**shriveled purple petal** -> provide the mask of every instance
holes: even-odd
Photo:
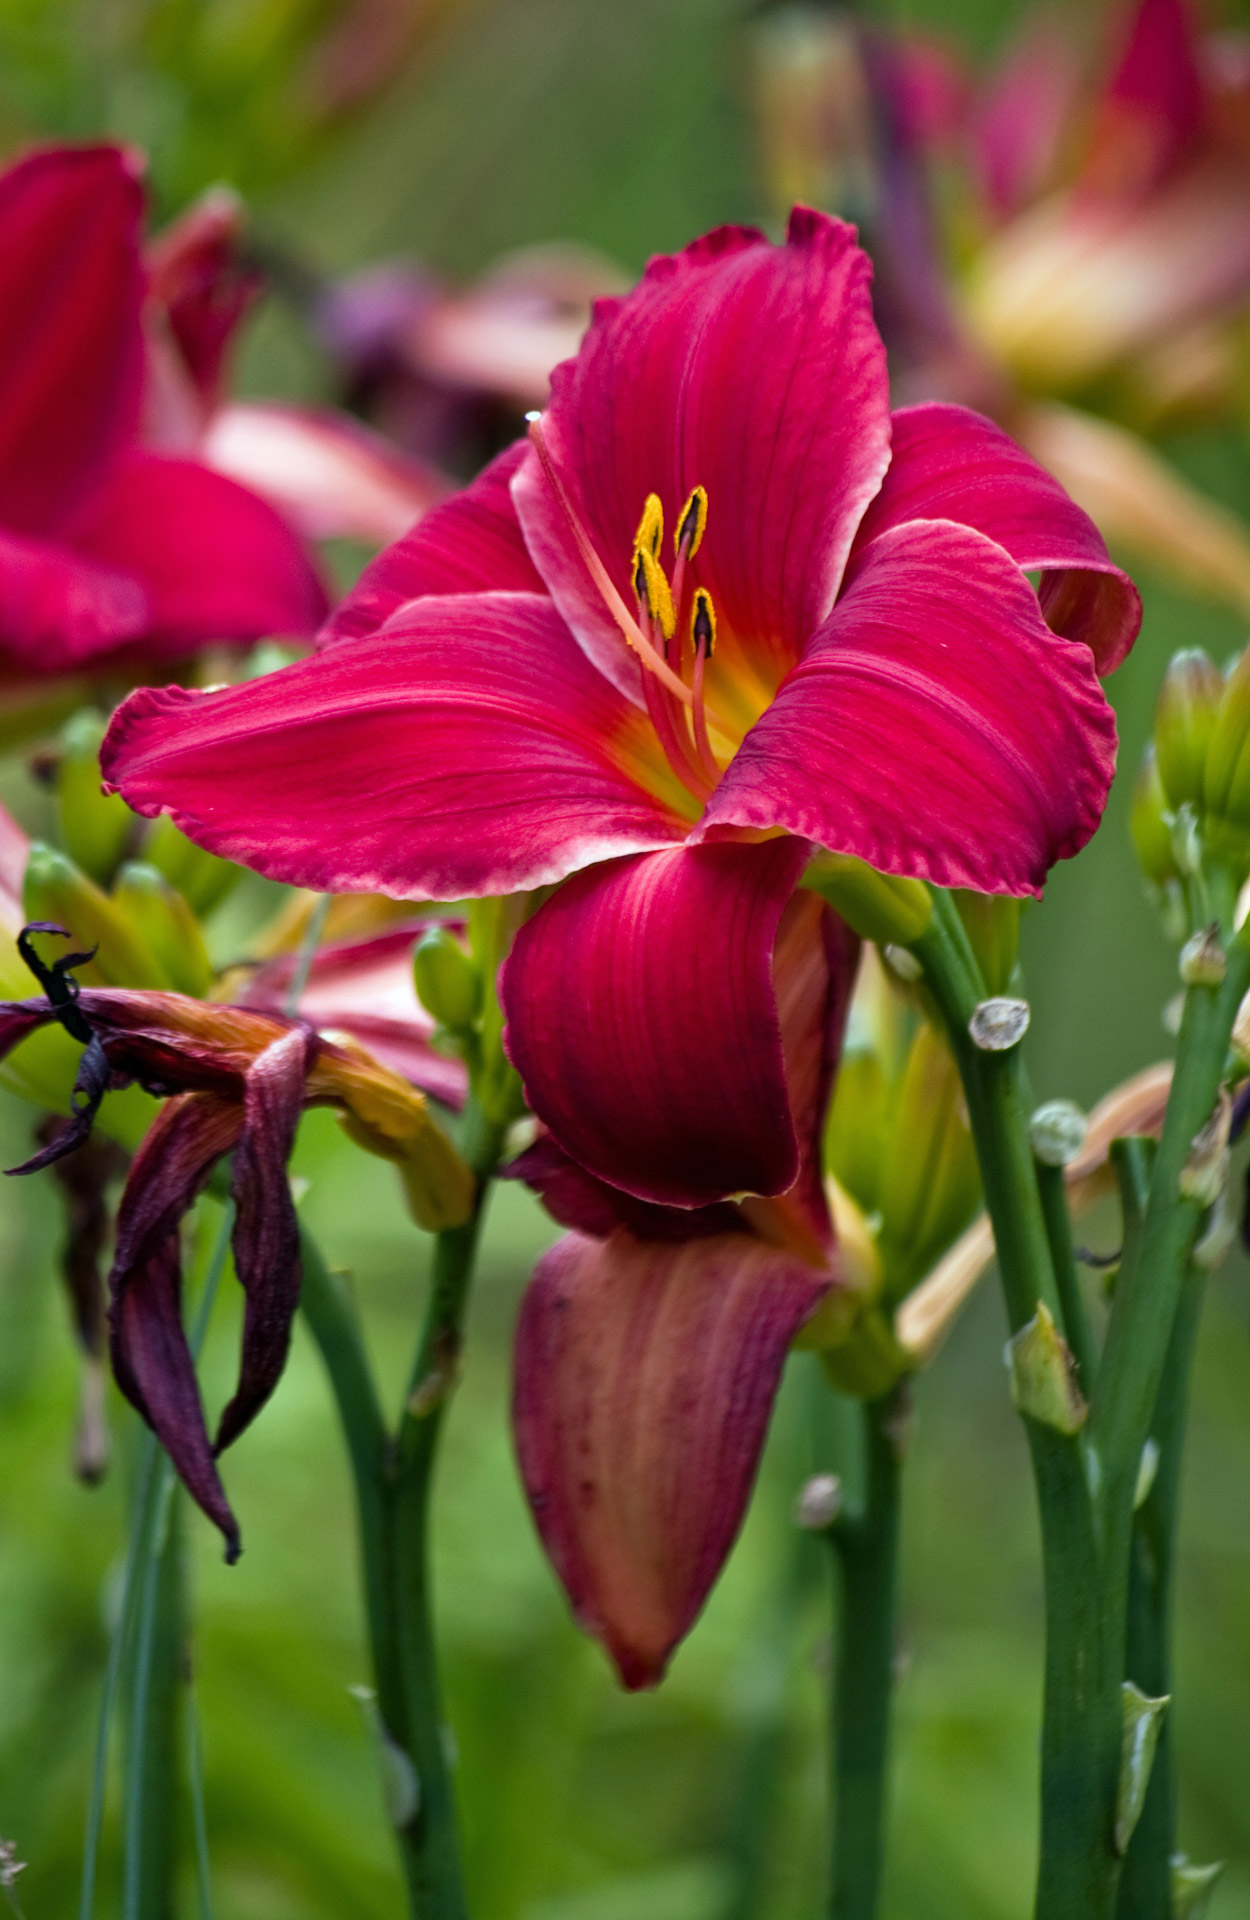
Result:
[[[236,1274],[247,1295],[238,1388],[222,1415],[213,1451],[219,1453],[245,1429],[273,1391],[285,1363],[301,1282],[299,1232],[287,1167],[302,1106],[306,1074],[317,1040],[310,1031],[295,1027],[260,1054],[245,1078],[243,1130],[234,1156],[232,1190],[238,1208],[233,1241]]]
[[[605,1242],[571,1234],[542,1258],[522,1304],[516,1344],[514,1424],[522,1476],[541,1537],[581,1625],[603,1642],[627,1688],[654,1685],[697,1616],[739,1529],[756,1471],[777,1384],[791,1339],[830,1284],[828,1275],[740,1234],[669,1244],[641,1242],[621,1231]]]

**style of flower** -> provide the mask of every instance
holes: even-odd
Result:
[[[86,1139],[104,1094],[133,1083],[166,1100],[132,1160],[118,1214],[109,1317],[111,1355],[117,1383],[161,1440],[191,1494],[224,1534],[230,1560],[239,1554],[239,1532],[215,1466],[215,1456],[247,1427],[271,1394],[284,1366],[300,1285],[299,1232],[286,1168],[300,1114],[310,1106],[335,1106],[354,1142],[397,1164],[414,1216],[431,1231],[459,1223],[472,1201],[472,1178],[428,1113],[420,1093],[344,1037],[331,1042],[302,1020],[199,1001],[174,993],[79,987],[72,970],[88,956],[72,953],[47,966],[31,943],[32,933],[64,935],[64,929],[36,923],[19,936],[23,954],[46,988],[43,997],[0,1003],[0,1059],[37,1028],[58,1021],[84,1046],[70,1123],[17,1172],[32,1172],[71,1152]],[[238,1211],[233,1230],[234,1265],[246,1298],[239,1381],[210,1444],[181,1313],[180,1223],[221,1158],[233,1155],[231,1190]]]
[[[867,262],[844,223],[798,208],[780,248],[752,229],[724,229],[651,266],[633,294],[600,303],[579,355],[555,372],[550,406],[522,441],[376,563],[330,623],[319,655],[257,681],[214,693],[140,690],[116,714],[101,758],[107,783],[145,815],[167,810],[193,840],[266,873],[318,889],[372,890],[434,899],[557,888],[521,930],[501,979],[510,1054],[555,1145],[589,1176],[651,1208],[699,1209],[751,1194],[762,1239],[798,1257],[829,1287],[827,1243],[795,1200],[808,1152],[778,1010],[788,915],[814,849],[852,854],[884,872],[987,891],[1036,894],[1053,862],[1077,851],[1098,824],[1114,764],[1114,724],[1096,677],[1122,660],[1137,632],[1140,603],[1088,519],[998,428],[964,408],[933,404],[890,413],[884,352],[870,312]],[[783,1348],[798,1324],[792,1292],[761,1285],[753,1295]],[[698,1344],[695,1313],[649,1360],[676,1382]],[[646,1316],[646,1287],[622,1283],[611,1311]],[[711,1450],[700,1454],[694,1499],[712,1500]],[[530,1351],[549,1352],[529,1306]],[[825,951],[809,919],[804,951]],[[653,1643],[638,1677],[663,1659]]]
[[[143,197],[136,158],[117,146],[36,150],[0,176],[0,654],[36,673],[61,672],[126,648],[166,659],[188,654],[206,642],[310,633],[323,613],[323,594],[297,536],[265,501],[197,461],[149,451],[138,440],[144,381],[144,273],[140,244]]]

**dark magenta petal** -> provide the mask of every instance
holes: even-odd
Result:
[[[792,1185],[800,1169],[800,1150],[789,1102],[772,972],[779,921],[809,853],[805,845],[785,838],[765,843],[686,847],[598,865],[567,882],[521,930],[501,976],[507,1047],[535,1112],[567,1152],[598,1177],[647,1201],[698,1207],[740,1191],[776,1195]]]
[[[142,194],[134,157],[116,146],[50,148],[35,152],[0,174],[0,523],[22,533],[51,532],[81,502],[133,430],[138,415],[143,367],[141,320],[142,275],[139,248]]]
[[[264,1049],[246,1075],[244,1094],[244,1125],[233,1160],[232,1192],[238,1209],[233,1236],[235,1270],[246,1296],[239,1383],[222,1414],[213,1450],[218,1454],[246,1428],[273,1391],[285,1364],[301,1283],[299,1231],[287,1168],[303,1103],[307,1068],[317,1040],[307,1029],[295,1028]]]
[[[313,888],[447,899],[544,886],[592,860],[677,839],[686,824],[640,782],[662,764],[646,722],[589,664],[549,602],[536,596],[498,594],[416,601],[383,632],[242,685],[209,694],[144,689],[129,697],[115,716],[101,756],[106,780],[141,814],[168,812],[197,843],[268,875]]]
[[[1094,123],[1091,147],[1082,170],[1082,185],[1120,195],[1147,191],[1192,145],[1207,121],[1207,94],[1196,27],[1187,0],[1138,0],[1122,55],[1107,84]]]
[[[245,488],[197,462],[135,452],[118,464],[72,527],[72,544],[85,557],[134,576],[145,586],[150,602],[149,645],[169,658],[213,640],[252,640],[267,636],[311,635],[324,615],[325,597],[300,540],[273,508]]]
[[[986,892],[1039,893],[1050,866],[1077,851],[1098,826],[1114,769],[1116,729],[1086,648],[1052,635],[1024,578],[1003,551],[982,536],[949,523],[910,522],[882,535],[862,555],[854,581],[771,706],[752,729],[709,804],[701,829],[781,827],[886,871]]]
[[[113,1367],[120,1389],[155,1431],[193,1498],[226,1536],[228,1557],[237,1557],[240,1537],[213,1460],[193,1362],[183,1331],[178,1227],[218,1158],[236,1145],[244,1119],[238,1103],[203,1093],[173,1099],[163,1107],[135,1155],[119,1209],[109,1316]]]
[[[413,973],[413,948],[429,921],[403,926],[360,940],[336,942],[317,950],[297,1011],[323,1033],[345,1032],[361,1042],[383,1065],[450,1107],[460,1109],[467,1093],[467,1072],[463,1061],[437,1051],[429,1042],[436,1024],[416,997]],[[290,952],[265,963],[253,973],[242,990],[232,996],[235,1003],[275,1013],[283,1013],[299,956]]]
[[[643,1240],[674,1241],[751,1231],[745,1218],[732,1203],[722,1202],[694,1208],[657,1205],[640,1199],[595,1177],[570,1157],[547,1132],[542,1134],[537,1141],[503,1168],[500,1177],[521,1180],[537,1193],[554,1220],[571,1231],[605,1239],[620,1226]]]
[[[188,376],[206,413],[216,406],[224,389],[226,357],[241,319],[262,292],[262,275],[244,256],[245,215],[241,201],[229,188],[209,188],[147,247],[148,299],[164,320]]]
[[[977,530],[1002,546],[1023,570],[1042,570],[1040,597],[1048,622],[1055,631],[1089,645],[1103,675],[1117,667],[1131,648],[1141,624],[1141,599],[1128,576],[1112,562],[1096,526],[1046,471],[994,423],[964,407],[930,402],[895,412],[892,462],[881,490],[862,521],[848,573],[852,578],[873,540],[890,528],[916,520],[952,520]]]
[[[523,440],[501,453],[466,490],[431,510],[411,530],[365,569],[358,583],[334,611],[321,636],[323,642],[359,637],[377,629],[407,601],[434,595],[493,591],[546,592],[526,547],[508,488],[529,444]]]
[[[666,516],[665,565],[672,564],[671,535],[690,491],[700,484],[709,496],[707,531],[695,565],[721,617],[777,676],[832,605],[856,526],[888,465],[890,428],[884,350],[872,319],[868,263],[850,227],[821,214],[796,208],[786,244],[774,247],[752,229],[722,228],[675,256],[654,259],[637,289],[619,299],[601,301],[577,358],[557,368],[542,426],[550,452],[601,561],[630,608],[633,542],[647,494],[658,494]],[[536,460],[529,460],[512,487],[530,550],[556,601],[603,670],[632,691],[638,674],[585,569],[564,515]]]
[[[750,1493],[787,1348],[829,1284],[829,1276],[743,1235],[731,1235],[666,1245],[617,1234],[605,1242],[571,1234],[542,1258],[523,1301],[516,1339],[514,1425],[522,1475],[542,1540],[581,1625],[603,1642],[627,1688],[653,1685],[661,1678],[672,1651],[696,1618],[738,1532]]]
[[[145,586],[131,573],[84,557],[68,547],[0,530],[0,650],[29,669],[42,673],[58,672],[110,652],[144,634],[149,628],[152,607]]]

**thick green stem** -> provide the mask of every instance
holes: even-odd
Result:
[[[887,1804],[889,1731],[894,1674],[901,1465],[898,1425],[908,1390],[906,1386],[864,1406],[864,1493],[859,1510],[840,1516],[829,1532],[838,1567],[838,1599],[834,1670],[833,1731],[834,1810],[830,1910],[833,1920],[874,1920],[879,1910]]]
[[[444,1410],[456,1380],[463,1317],[477,1249],[485,1193],[501,1152],[504,1129],[469,1099],[461,1148],[478,1181],[478,1198],[470,1221],[437,1236],[429,1303],[399,1432],[389,1435],[378,1402],[358,1323],[344,1288],[327,1271],[315,1247],[305,1235],[302,1306],[330,1376],[351,1459],[356,1494],[368,1625],[381,1720],[385,1737],[411,1769],[411,1790],[392,1807],[413,1917],[417,1920],[467,1920],[454,1791],[448,1761],[431,1609],[428,1526],[431,1486]]]
[[[1144,1692],[1155,1699],[1172,1693],[1171,1652],[1175,1552],[1189,1380],[1206,1276],[1191,1265],[1174,1325],[1150,1439],[1157,1450],[1153,1479],[1134,1517],[1129,1589],[1126,1668],[1128,1676]],[[1124,1863],[1117,1920],[1171,1920],[1171,1857],[1175,1849],[1175,1784],[1173,1774],[1172,1715],[1164,1716],[1145,1803]]]

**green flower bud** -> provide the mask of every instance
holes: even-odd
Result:
[[[804,874],[804,884],[824,897],[860,937],[881,944],[911,945],[926,930],[932,913],[932,898],[924,881],[880,873],[858,858],[848,855],[825,853],[813,860]]]
[[[953,891],[952,897],[990,995],[1002,995],[1010,985],[1017,958],[1022,900],[1004,895],[990,895],[960,889]]]
[[[433,927],[423,936],[414,954],[414,976],[418,998],[438,1022],[451,1033],[458,1034],[471,1030],[482,1010],[483,992],[481,973],[473,960],[453,934],[446,927]]]
[[[1156,886],[1162,886],[1179,876],[1174,852],[1171,826],[1166,816],[1170,810],[1160,774],[1155,746],[1149,742],[1145,751],[1133,794],[1130,816],[1130,830],[1139,862],[1147,879]]]
[[[1200,808],[1203,802],[1207,758],[1225,690],[1224,677],[1202,649],[1187,649],[1175,655],[1166,673],[1155,710],[1154,736],[1160,779],[1170,805],[1174,808],[1187,801]]]
[[[139,822],[119,796],[103,794],[98,752],[107,725],[101,715],[85,708],[68,721],[62,732],[55,784],[56,809],[61,839],[71,858],[93,879],[105,884],[111,879]]]
[[[1215,1886],[1226,1869],[1223,1861],[1200,1865],[1190,1862],[1185,1855],[1172,1855],[1171,1889],[1172,1893],[1171,1913],[1174,1920],[1202,1920]]]
[[[181,894],[155,868],[144,863],[129,862],[122,868],[111,897],[132,928],[138,932],[163,968],[175,990],[199,999],[208,996],[214,973],[198,920]]]
[[[153,824],[143,846],[143,861],[162,874],[180,893],[196,915],[206,918],[242,877],[243,869],[200,848],[180,831],[168,816],[161,816]]]
[[[1185,943],[1179,955],[1179,976],[1184,986],[1216,987],[1223,981],[1228,966],[1217,923],[1213,923],[1209,927],[1192,935]]]
[[[23,885],[23,907],[27,919],[53,922],[68,929],[76,946],[82,950],[98,949],[92,964],[78,971],[85,983],[164,989],[173,986],[168,973],[139,930],[111,898],[62,853],[36,841],[31,848]]]

